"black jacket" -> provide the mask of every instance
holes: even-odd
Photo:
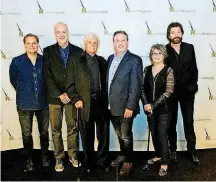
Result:
[[[152,109],[154,113],[161,114],[166,114],[171,112],[171,109],[172,105],[170,97],[172,94],[174,90],[174,79],[173,72],[171,68],[165,65],[163,69],[154,77],[153,78],[152,69],[152,65],[148,66],[144,69],[143,79],[143,83],[141,96],[141,100],[143,104],[143,106],[147,104],[151,104]]]
[[[179,60],[176,59],[176,54],[175,50],[171,47],[171,43],[166,45],[168,56],[165,62],[167,65],[173,69],[175,78],[175,93],[178,95],[179,92],[185,93],[180,95],[186,96],[184,95],[191,96],[193,97],[194,95],[198,90],[198,83],[197,85],[198,79],[198,71],[196,62],[196,58],[194,48],[195,47],[191,44],[187,44],[189,43],[182,42],[180,46],[180,49]]]
[[[84,50],[76,46],[69,43],[69,52],[67,66],[65,67],[62,61],[61,54],[59,49],[59,45],[57,43],[55,44],[44,48],[43,55],[43,69],[45,78],[45,82],[47,87],[47,93],[48,103],[51,104],[62,104],[61,100],[57,97],[59,96],[63,93],[67,93],[66,87],[67,73],[72,69],[69,64],[71,55],[75,54],[76,53],[80,53]]]
[[[90,75],[87,63],[86,57],[86,53],[84,52],[82,53],[71,56],[70,61],[70,67],[72,67],[72,71],[68,72],[67,88],[68,94],[71,98],[73,106],[78,100],[82,100],[84,104],[84,109],[82,113],[81,111],[81,120],[88,122],[89,121],[90,107],[91,98],[90,97]],[[99,56],[96,55],[96,59],[97,59],[100,71],[100,91],[99,102],[101,110],[101,111],[102,112],[98,113],[100,118],[101,116],[101,121],[102,121],[107,118],[108,110],[108,104],[106,92],[106,72],[107,68],[106,61],[103,57]],[[76,116],[76,109],[74,105],[73,110],[73,116]]]

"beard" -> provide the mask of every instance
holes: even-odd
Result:
[[[169,40],[174,44],[178,44],[182,42],[182,37],[176,37],[172,39]]]

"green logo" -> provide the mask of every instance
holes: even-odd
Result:
[[[214,1],[215,0],[212,0],[213,6],[213,12],[216,12],[216,5]]]
[[[6,55],[4,54],[2,50],[1,51],[2,59],[6,59]]]
[[[193,30],[193,27],[190,21],[189,22],[191,29],[191,35],[195,35],[196,33],[194,28]]]
[[[152,35],[152,32],[149,27],[147,21],[145,21],[145,23],[147,27],[147,35]]]
[[[82,13],[86,13],[86,8],[85,8],[83,3],[82,0],[80,0],[80,1],[82,8]]]
[[[208,86],[209,96],[209,100],[213,100],[214,97],[213,96],[211,93],[210,88]]]
[[[8,101],[12,100],[10,98],[4,89],[2,87],[2,90],[5,96],[5,100]]]
[[[212,51],[211,53],[211,57],[216,57],[216,53],[213,49],[212,45],[209,43],[210,46]]]
[[[170,0],[168,0],[170,6],[169,10],[171,11],[169,12],[174,12],[174,8],[171,3]]]
[[[124,0],[125,6],[126,6],[125,10],[126,12],[130,12],[130,9],[126,1],[127,0]]]
[[[43,10],[40,5],[38,1],[37,2],[39,9],[39,14],[43,14]]]

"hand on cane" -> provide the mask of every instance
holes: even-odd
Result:
[[[80,100],[75,103],[75,107],[78,109],[79,108],[83,109],[83,102]]]

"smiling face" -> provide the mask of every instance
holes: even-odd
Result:
[[[57,24],[56,26],[55,24],[54,30],[55,38],[59,45],[63,47],[68,44],[69,39],[69,35],[68,28],[65,24]]]
[[[182,35],[183,35],[181,30],[180,27],[173,27],[170,29],[169,40],[174,44],[178,44],[182,42]]]
[[[163,53],[159,50],[158,49],[154,49],[151,56],[151,60],[153,64],[160,64],[164,62],[164,57]]]
[[[121,33],[119,33],[115,35],[113,39],[113,43],[114,49],[117,54],[118,55],[122,54],[124,52],[128,49],[128,43],[127,36]]]
[[[84,48],[87,53],[93,56],[94,55],[95,55],[98,49],[98,39],[95,37],[89,37],[89,38],[85,40],[84,44]]]
[[[37,53],[38,52],[39,44],[37,41],[37,40],[34,36],[30,36],[25,38],[25,43],[24,44],[25,50],[27,54],[30,53],[28,54]]]

